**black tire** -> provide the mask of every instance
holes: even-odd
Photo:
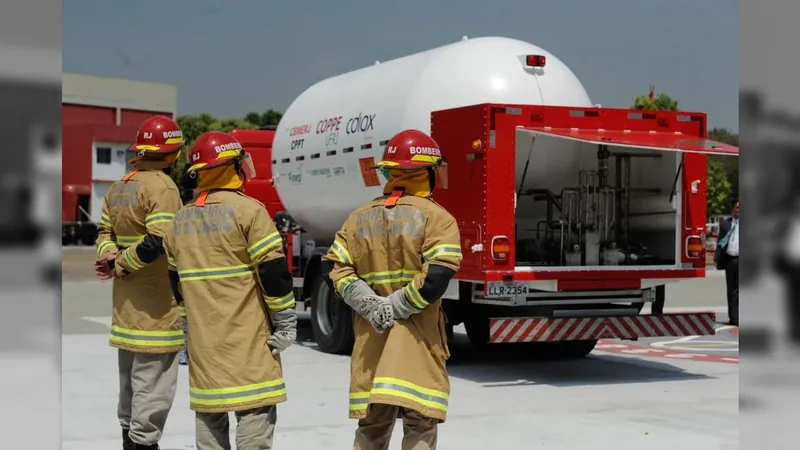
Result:
[[[577,341],[547,342],[529,344],[531,350],[537,358],[553,360],[582,359],[591,353],[597,344],[598,340],[579,340]]]
[[[312,293],[311,322],[313,334],[320,350],[326,353],[335,354],[350,354],[354,345],[353,316],[354,312],[348,305],[331,290],[328,284],[323,280],[321,275],[316,275],[313,284]]]

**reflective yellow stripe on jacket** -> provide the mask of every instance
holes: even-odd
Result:
[[[349,409],[352,411],[362,411],[366,410],[370,402],[369,400],[371,395],[382,395],[394,397],[420,404],[425,407],[440,410],[446,413],[449,401],[449,394],[441,391],[425,388],[407,381],[388,377],[376,377],[373,381],[372,389],[368,392],[360,392],[350,393]]]
[[[411,302],[417,308],[421,310],[425,308],[429,304],[423,297],[413,282],[410,282],[405,288],[406,292],[406,296]]]
[[[113,227],[111,221],[110,216],[104,213],[101,214],[101,219],[98,224],[109,229]]]
[[[355,275],[349,275],[338,280],[334,285],[335,290],[342,296],[346,291],[355,281],[359,280],[359,277]]]
[[[282,239],[279,232],[270,233],[270,234],[249,246],[247,250],[250,258],[254,261],[263,254],[280,245],[282,245]]]
[[[339,241],[335,240],[329,249],[336,255],[338,261],[344,264],[348,265],[352,265],[353,261],[346,247]]]
[[[124,251],[124,261],[131,270],[136,271],[142,269],[146,264],[140,260],[134,248],[129,248]]]
[[[132,246],[144,238],[144,235],[136,235],[132,236],[116,236],[116,241],[119,246],[124,247]]]
[[[290,308],[295,306],[295,299],[293,291],[281,297],[270,297],[265,295],[264,299],[267,305],[270,310],[279,311]]]
[[[364,274],[361,274],[361,278],[369,284],[371,285],[388,284],[408,282],[411,282],[416,274],[420,273],[420,271],[403,269],[399,270],[389,271],[372,272]]]
[[[168,331],[151,331],[126,329],[112,324],[110,342],[141,347],[170,347],[184,345],[185,341],[182,330]]]
[[[383,284],[404,283],[412,282],[416,274],[421,271],[413,270],[399,269],[401,270],[373,272],[367,273],[360,276],[350,275],[337,280],[334,287],[341,296],[353,282],[359,279],[363,279],[366,283],[372,286]]]
[[[147,215],[145,219],[145,224],[148,229],[152,226],[158,224],[166,223],[170,223],[174,219],[175,213],[161,212]]]
[[[114,241],[102,241],[104,242],[100,242],[97,246],[97,256],[101,256],[110,248],[116,247]]]
[[[245,264],[243,265],[238,265],[221,267],[197,269],[190,269],[178,271],[179,276],[181,281],[192,281],[209,280],[247,276],[251,276],[256,272],[252,264]]]
[[[190,401],[195,404],[209,407],[220,406],[225,406],[255,402],[267,399],[286,395],[286,391],[285,380],[281,379],[239,387],[208,389],[203,389],[190,387]]]
[[[441,244],[435,246],[423,253],[423,260],[427,262],[427,261],[434,260],[440,257],[455,257],[459,258],[462,256],[461,249],[458,245],[446,244]]]

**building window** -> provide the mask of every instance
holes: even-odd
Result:
[[[96,163],[101,164],[111,164],[111,148],[102,147],[96,149]]]

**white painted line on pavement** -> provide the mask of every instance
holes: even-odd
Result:
[[[640,349],[629,349],[621,350],[622,353],[635,354],[644,354],[651,353],[651,350],[646,348],[642,348]]]
[[[733,342],[711,341],[693,341],[692,344],[700,345],[697,347],[676,345],[674,346],[669,346],[659,345],[658,348],[664,348],[668,350],[695,351],[701,350],[727,352],[738,352],[739,348],[738,343]],[[725,348],[725,345],[736,346]],[[702,344],[713,344],[709,346],[705,346]],[[664,344],[662,343],[655,343],[652,345],[660,344]]]
[[[89,322],[96,323],[102,325],[106,327],[110,330],[111,328],[112,316],[85,316],[80,318]]]
[[[680,313],[703,312],[713,312],[718,314],[727,313],[727,307],[720,306],[698,307],[666,307],[665,305],[664,312],[667,313]]]
[[[62,285],[78,285],[76,284],[85,285],[105,285],[112,286],[112,281],[90,280],[66,280],[62,282]]]
[[[656,342],[651,343],[651,347],[658,348],[663,348],[669,345],[674,344],[678,344],[684,342],[688,342],[700,336],[685,336],[680,338],[668,341],[664,341]]]

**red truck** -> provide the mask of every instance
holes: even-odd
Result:
[[[285,237],[300,310],[310,309],[314,334],[320,349],[332,353],[347,353],[353,344],[352,311],[323,283],[319,261],[348,215],[362,204],[382,194],[380,175],[370,168],[379,159],[388,139],[402,129],[415,128],[430,133],[440,146],[446,162],[446,183],[434,192],[434,199],[454,215],[459,225],[463,262],[442,301],[449,328],[463,323],[474,344],[529,343],[534,352],[579,358],[591,352],[598,340],[715,334],[715,313],[641,314],[646,303],[664,300],[666,284],[705,276],[706,168],[708,154],[738,155],[738,148],[706,139],[707,119],[705,113],[604,108],[592,103],[577,77],[558,58],[537,46],[508,38],[470,39],[322,80],[305,91],[289,106],[275,132],[251,131],[244,143],[259,163],[258,179],[247,182],[246,191],[264,202]]]

